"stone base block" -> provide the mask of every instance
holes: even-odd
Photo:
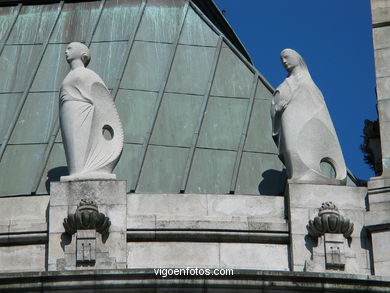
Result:
[[[325,272],[329,271],[336,272],[365,274],[370,273],[369,266],[369,260],[367,247],[369,246],[368,241],[361,232],[363,227],[362,223],[366,209],[365,199],[367,191],[365,187],[336,186],[332,185],[292,184],[288,184],[287,192],[290,222],[292,267],[293,271],[302,271]],[[337,207],[341,215],[349,219],[354,225],[354,229],[350,243],[345,243],[345,266],[344,270],[334,270],[335,262],[328,258],[330,266],[326,267],[326,250],[325,240],[321,240],[321,237],[317,240],[308,235],[306,225],[318,215],[320,207],[325,202],[333,202]],[[328,245],[329,250],[334,249],[335,245]]]
[[[124,268],[127,260],[126,231],[127,218],[126,213],[126,181],[107,180],[101,181],[95,180],[93,181],[52,182],[49,209],[49,233],[48,270],[55,270],[113,269]],[[78,228],[72,236],[66,233],[63,225],[64,219],[69,215],[75,213],[82,200],[88,202],[96,204],[99,213],[103,213],[108,218],[111,223],[108,233],[104,234],[98,233],[96,228],[86,227]],[[91,208],[96,208],[93,204]]]

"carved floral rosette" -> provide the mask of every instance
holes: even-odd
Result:
[[[338,209],[334,203],[330,202],[324,202],[321,207],[319,211],[318,216],[313,219],[315,220],[310,220],[306,227],[310,235],[314,238],[320,237],[326,233],[338,233],[343,234],[345,238],[349,238],[354,230],[354,225],[350,221],[350,220],[341,216]]]
[[[75,214],[69,214],[67,218],[64,219],[63,225],[67,234],[72,235],[77,232],[77,230],[95,229],[95,230],[103,235],[107,234],[111,223],[108,217],[98,211],[97,205],[92,201],[82,199],[76,210]]]

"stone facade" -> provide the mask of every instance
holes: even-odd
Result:
[[[155,106],[153,127],[141,125],[135,131],[145,130],[145,135],[134,132],[128,125],[138,111],[121,113],[124,122],[125,140],[124,153],[118,165],[118,174],[126,174],[128,180],[80,180],[81,181],[59,182],[63,159],[60,159],[62,143],[57,135],[59,127],[52,127],[50,141],[40,151],[45,163],[7,167],[27,144],[15,147],[8,137],[0,147],[0,175],[28,170],[19,174],[28,184],[19,186],[2,178],[1,192],[6,195],[0,198],[0,292],[388,292],[390,287],[390,257],[387,243],[390,241],[390,182],[385,171],[382,177],[374,178],[365,186],[294,183],[285,180],[282,164],[277,159],[276,149],[271,140],[271,123],[268,114],[272,89],[250,63],[245,51],[220,17],[212,1],[171,1],[172,7],[160,1],[91,1],[82,10],[91,12],[91,19],[98,16],[104,25],[99,26],[97,17],[88,42],[94,40],[103,47],[113,40],[106,40],[104,24],[110,23],[105,8],[114,13],[119,2],[123,11],[130,7],[126,20],[138,21],[127,42],[123,42],[124,34],[115,36],[115,43],[127,43],[129,64],[142,64],[154,70],[141,76],[135,75],[131,66],[121,68],[126,93],[138,92],[130,100],[141,110]],[[380,61],[385,60],[388,40],[384,32],[390,19],[390,1],[372,1],[374,37],[377,61],[378,93],[384,170],[389,156],[386,151],[386,68]],[[61,10],[72,13],[85,4],[60,2],[41,55],[51,54],[69,41],[66,34],[62,35],[55,23],[66,23]],[[233,269],[234,276],[174,276],[167,278],[157,274],[155,269]],[[190,125],[181,127],[183,118],[175,112],[166,110],[173,105],[197,98],[200,116],[192,117]],[[153,30],[160,27],[150,25],[152,15],[167,16],[152,20],[163,22],[174,14],[180,27],[176,36],[167,28],[159,35]],[[105,75],[109,81],[106,86],[114,86],[114,97],[119,92],[120,113],[130,102],[124,102],[120,79],[117,84],[108,69]],[[204,50],[204,59],[197,55],[188,76],[175,71],[191,58],[191,50]],[[228,127],[219,111],[226,109],[242,109],[234,121],[244,121]],[[155,126],[174,130],[173,145],[166,145],[167,136],[153,130]],[[32,81],[22,98],[28,102],[27,92],[42,81]],[[16,22],[22,5],[11,8]],[[167,60],[167,71],[155,65],[161,60]],[[23,157],[42,159],[36,151]],[[174,113],[175,125],[169,124],[169,115],[163,113]],[[322,219],[326,208],[333,219]],[[174,96],[184,88],[189,91],[178,97]],[[39,146],[37,141],[28,146],[29,150]],[[326,229],[317,223],[328,220]],[[214,11],[217,16],[206,15],[203,12]],[[270,135],[260,139],[258,133],[268,133]],[[43,69],[34,68],[39,77]],[[188,102],[190,114],[195,106]],[[183,129],[192,127],[189,136]],[[201,62],[209,60],[210,69]],[[161,78],[152,74],[161,70]],[[223,131],[228,128],[238,136]],[[34,171],[34,176],[21,176]],[[201,36],[196,44],[192,38]],[[139,39],[135,40],[140,27]]]

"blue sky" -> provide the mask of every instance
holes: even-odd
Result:
[[[376,120],[375,75],[372,38],[370,0],[330,0],[324,1],[302,0],[297,1],[287,0],[215,0],[218,7],[226,10],[226,18],[249,53],[256,67],[274,87],[278,86],[287,75],[280,62],[279,53],[285,48],[292,48],[299,52],[305,60],[314,81],[323,93],[339,139],[347,166],[353,172],[356,177],[366,180],[375,175],[363,161],[363,155],[359,148],[362,141],[363,128],[365,119]]]

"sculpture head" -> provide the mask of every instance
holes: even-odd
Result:
[[[296,68],[301,68],[307,70],[307,67],[305,62],[299,53],[298,53],[294,50],[290,49],[286,48],[288,49],[285,49],[280,53],[281,61],[285,69],[290,73]]]
[[[79,42],[71,42],[67,47],[65,51],[66,61],[70,64],[75,60],[81,60],[85,67],[89,64],[91,56],[90,53],[89,48],[85,45]]]

